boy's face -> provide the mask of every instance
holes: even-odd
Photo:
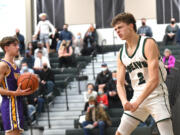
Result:
[[[133,24],[127,24],[123,22],[121,22],[117,23],[114,27],[114,28],[118,35],[121,39],[122,40],[126,40],[129,36],[130,32],[131,33],[133,29]]]
[[[14,56],[18,56],[19,54],[19,43],[17,42],[13,42],[15,43],[11,43],[9,46],[5,46],[5,51],[9,53]]]

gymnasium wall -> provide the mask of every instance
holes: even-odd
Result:
[[[15,29],[18,28],[22,31],[20,32],[24,34],[26,33],[26,23],[25,18],[26,20],[25,4],[25,0],[0,0],[0,18],[1,16],[0,23],[0,39],[5,36],[14,35],[15,33]]]
[[[6,35],[13,35],[15,28],[20,28],[22,34],[26,36],[26,41],[30,41],[32,35],[36,24],[39,19],[37,15],[41,12],[49,12],[50,15],[49,18],[54,25],[60,24],[61,26],[65,23],[71,24],[69,28],[75,36],[79,31],[83,35],[88,28],[90,23],[95,23],[97,17],[101,18],[100,16],[102,13],[99,13],[99,15],[94,15],[97,10],[95,6],[94,0],[50,0],[55,3],[50,5],[49,0],[33,0],[35,9],[31,8],[32,3],[31,0],[0,0],[0,9],[1,23],[0,28],[1,30],[0,34],[0,38]],[[163,7],[162,2],[165,1],[164,6],[167,7],[169,1],[160,0],[144,0],[113,0],[114,4],[112,2],[110,8],[107,10],[111,13],[109,17],[112,17],[114,13],[116,14],[112,8],[116,8],[116,11],[122,12],[121,11],[126,10],[124,11],[132,12],[135,16],[137,20],[137,27],[139,27],[141,23],[140,22],[140,18],[145,17],[147,18],[147,24],[152,27],[153,37],[158,41],[162,41],[164,34],[165,28],[167,24],[158,24],[164,18],[163,16],[166,12],[165,22],[161,23],[168,23],[169,18],[172,16],[178,17],[179,10],[175,9],[178,7],[178,0],[170,0],[172,9],[166,10],[162,15],[157,13],[162,13],[157,9],[165,11],[162,9],[156,7]],[[99,37],[99,44],[104,39],[106,39],[106,44],[111,44],[116,43],[114,44],[124,43],[117,36],[114,32],[112,28],[104,27],[106,28],[98,28],[97,30]],[[116,2],[121,2],[121,10],[115,7],[120,4]],[[102,11],[106,11],[107,4],[103,3],[104,6]],[[52,14],[57,12],[57,15],[53,16]],[[103,2],[108,0],[97,0]],[[105,21],[110,19],[103,18]],[[115,35],[114,41],[113,39],[113,35]],[[104,14],[107,14],[107,11],[103,13]],[[123,1],[124,3],[124,10],[123,8]],[[55,18],[60,17],[59,20]],[[62,16],[63,13],[66,16]],[[97,27],[103,27],[102,25]],[[44,5],[45,8],[41,7]]]
[[[94,24],[95,22],[95,13],[94,4],[94,0],[65,0],[64,3],[65,11],[64,9],[65,13],[65,22],[70,25],[77,24],[86,24],[90,23]]]

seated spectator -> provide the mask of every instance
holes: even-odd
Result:
[[[98,90],[97,103],[105,109],[107,109],[109,106],[108,98],[106,94],[105,95],[104,90],[101,86]]]
[[[140,28],[139,27],[137,33],[142,36],[145,36],[152,37],[152,31],[150,27],[146,25],[146,18],[143,18],[141,19],[142,25]]]
[[[16,65],[20,68],[21,64],[22,59],[23,61],[23,56],[22,58],[20,54],[17,56],[16,56],[14,60]]]
[[[81,36],[81,33],[78,33],[76,39],[75,38],[73,46],[74,48],[74,53],[76,56],[80,56],[81,55],[81,51],[83,47],[83,40]]]
[[[32,112],[36,110],[36,106],[37,106],[37,110],[38,116],[42,111],[43,113],[44,107],[44,102],[45,104],[44,96],[42,92],[43,91],[38,91],[40,90],[36,91],[36,92],[32,94],[27,96],[27,99],[28,103],[27,101],[28,107],[28,115],[31,116]]]
[[[43,63],[43,68],[39,75],[40,79],[40,89],[46,90],[46,94],[47,94],[53,91],[54,85],[54,76],[53,71],[49,68],[48,67],[47,63]]]
[[[87,55],[91,55],[92,53],[96,53],[97,41],[97,34],[94,27],[92,26],[94,25],[91,25],[88,30],[85,34],[84,39],[83,38],[84,43],[82,51],[81,50],[82,55],[87,56]]]
[[[112,80],[112,74],[110,70],[109,72],[109,70],[106,63],[103,63],[101,66],[101,70],[102,70],[97,76],[95,84],[95,89],[97,92],[98,88],[103,87],[101,88],[105,88],[104,89],[105,94],[109,88],[110,89],[111,84]]]
[[[56,52],[57,42],[58,44],[59,38],[59,33],[57,27],[55,30],[55,35],[54,36],[52,35],[51,34],[50,39],[52,39],[52,42],[50,48],[50,52]]]
[[[29,53],[32,55],[34,55],[34,50],[35,50],[32,43],[33,42],[29,42],[27,45],[27,50],[29,50]]]
[[[175,44],[176,42],[176,34],[179,28],[175,21],[175,18],[171,18],[171,24],[170,24],[166,27],[165,34],[163,41],[165,45],[171,44]]]
[[[43,68],[43,64],[46,63],[49,69],[50,67],[51,69],[49,59],[47,57],[43,56],[42,51],[38,51],[37,57],[35,58],[34,67],[35,73],[39,74],[40,72]]]
[[[62,66],[69,67],[73,65],[73,59],[72,54],[73,56],[73,50],[71,45],[70,47],[70,42],[72,41],[67,41],[63,40],[61,43],[61,45],[58,51],[59,63],[59,68],[60,68],[64,67]]]
[[[125,88],[128,102],[129,101],[132,99],[134,91],[132,87],[130,77],[128,72],[126,70],[125,79]]]
[[[35,60],[33,55],[31,54],[29,50],[26,50],[25,56],[22,61],[22,62],[26,62],[29,68],[33,68],[34,64],[34,60]]]
[[[37,46],[38,42],[38,38],[36,38],[36,35],[33,35],[32,38],[32,43],[34,50],[37,49],[37,48],[38,44]],[[34,55],[34,52],[33,53]]]
[[[98,127],[99,129],[99,135],[104,135],[105,127],[110,126],[112,125],[111,121],[109,117],[103,108],[104,107],[99,106],[97,103],[95,98],[94,97],[90,97],[89,100],[89,105],[86,115],[86,121],[84,121],[82,125],[83,125],[84,135],[89,135],[89,134],[88,130],[94,128]]]
[[[167,69],[167,74],[171,74],[170,73],[171,68],[174,68],[175,64],[175,60],[176,60],[174,56],[172,54],[171,50],[167,49],[165,49],[164,52],[163,62],[165,65],[166,71]]]
[[[117,82],[117,75],[116,71],[113,71],[112,74],[112,78],[111,87],[109,87],[109,89],[107,91],[108,98],[109,104],[109,108],[117,108],[115,107],[119,108],[123,106],[122,105],[118,95],[116,86]]]
[[[68,30],[68,24],[64,24],[63,29],[59,35],[59,42],[58,42],[56,50],[58,51],[60,47],[60,45],[63,43],[61,43],[63,40],[68,41],[70,41],[70,45],[72,45],[73,38],[73,34]]]
[[[34,73],[33,69],[29,68],[26,62],[22,62],[21,67],[20,74],[27,73],[25,72]]]
[[[87,111],[88,105],[89,107],[89,102],[88,102],[90,97],[92,97],[96,98],[97,97],[97,93],[98,92],[94,91],[94,85],[92,83],[88,83],[87,86],[87,92],[84,93],[84,97],[85,103],[84,111]]]
[[[38,42],[37,46],[38,44],[38,48],[36,50],[35,48],[34,54],[34,58],[36,58],[39,50],[40,51],[41,51],[43,56],[47,58],[49,58],[48,51],[44,46],[42,42]]]

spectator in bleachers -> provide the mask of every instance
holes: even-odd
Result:
[[[114,108],[118,107],[118,108],[122,107],[122,105],[120,99],[119,99],[116,86],[117,82],[117,75],[116,71],[113,71],[112,74],[112,81],[110,86],[108,90],[107,91],[108,98],[109,104],[109,108]]]
[[[21,67],[20,74],[27,73],[25,72],[34,73],[34,70],[28,67],[28,66],[26,62],[22,62]]]
[[[48,51],[49,54],[50,49],[49,38],[50,31],[51,29],[52,33],[53,38],[55,33],[55,29],[54,26],[49,22],[51,21],[47,20],[47,15],[46,13],[43,13],[39,14],[40,21],[39,21],[37,26],[36,29],[35,34],[37,39],[37,37],[39,33],[39,38],[41,42],[45,44]]]
[[[89,107],[86,114],[86,121],[84,121],[82,125],[83,125],[84,135],[89,135],[89,134],[88,130],[93,128],[98,127],[99,129],[99,135],[104,135],[105,127],[110,126],[112,125],[110,124],[112,124],[110,119],[106,112],[103,108],[104,107],[99,106],[97,103],[96,99],[94,97],[90,97],[89,100]]]
[[[146,25],[146,18],[142,18],[141,20],[142,26],[138,28],[138,29],[137,33],[142,36],[145,36],[152,37],[153,34],[152,33],[151,27]]]
[[[17,37],[19,41],[19,46],[20,54],[23,55],[24,55],[25,51],[25,40],[23,35],[19,33],[21,32],[20,31],[17,27],[15,37]]]
[[[25,55],[25,56],[22,61],[22,62],[26,62],[29,68],[33,68],[34,64],[34,60],[35,60],[33,55],[31,54],[29,50],[26,50]]]
[[[27,49],[25,49],[30,51],[28,52],[32,54],[30,55],[34,55],[34,50],[35,50],[33,46],[32,42],[28,42],[27,47]]]
[[[165,49],[164,52],[163,62],[165,65],[166,71],[167,69],[167,74],[171,74],[170,73],[171,68],[174,68],[175,64],[175,60],[176,60],[174,56],[173,57],[172,53],[170,49]]]
[[[63,43],[61,43],[63,40],[68,41],[70,41],[70,45],[72,45],[73,38],[73,34],[68,30],[68,24],[64,24],[63,29],[59,35],[59,42],[58,42],[56,50],[58,51],[60,47],[60,45]]]
[[[83,40],[81,36],[81,33],[78,33],[76,39],[74,41],[73,46],[74,50],[74,54],[77,56],[80,56],[81,55],[81,51],[83,47]]]
[[[81,50],[82,55],[86,56],[87,55],[91,55],[92,53],[96,53],[97,48],[98,36],[96,31],[94,27],[93,26],[92,24],[88,29],[89,30],[85,33],[84,40],[83,38],[84,43],[82,51]]]
[[[37,49],[37,48],[38,44],[37,46],[38,42],[36,35],[33,35],[32,38],[32,43],[34,50]],[[34,52],[33,53],[34,55]]]
[[[134,91],[132,87],[130,77],[128,72],[126,70],[125,79],[125,88],[128,102],[129,101],[132,99]]]
[[[99,88],[98,90],[97,103],[105,109],[107,109],[109,106],[108,98],[107,94],[104,93],[104,88],[100,87]]]
[[[179,27],[176,23],[175,18],[171,18],[171,24],[170,24],[166,27],[165,34],[163,41],[165,45],[170,44],[175,44],[176,42],[176,34],[179,28]]]
[[[35,109],[37,105],[37,113],[39,114],[44,110],[44,106],[45,100],[44,100],[42,92],[38,90],[38,91],[32,94],[27,96],[27,99],[28,103],[27,101],[28,105],[28,113],[30,117],[33,111],[36,111],[36,109]]]
[[[51,53],[52,52],[56,52],[57,42],[58,44],[59,38],[59,33],[57,28],[56,27],[55,32],[54,38],[52,34],[50,37],[52,41],[50,48]]]
[[[106,63],[102,63],[101,68],[102,71],[98,74],[96,79],[95,86],[95,90],[98,91],[98,88],[103,88],[105,93],[106,93],[108,89],[110,89],[111,84],[112,80],[112,74],[110,70],[109,71],[108,67]]]
[[[73,55],[72,57],[73,53],[73,50],[71,44],[70,46],[71,42],[72,41],[67,41],[63,40],[61,43],[60,47],[58,51],[59,63],[59,68],[60,68],[64,67],[62,66],[69,67],[73,65]]]
[[[47,63],[48,68],[51,68],[50,65],[49,59],[47,57],[43,56],[42,51],[38,51],[37,57],[35,58],[34,67],[35,73],[39,74],[40,72],[43,68],[43,64],[46,63]]]
[[[51,92],[53,92],[54,84],[55,86],[54,81],[54,76],[53,71],[49,68],[48,67],[47,63],[43,63],[43,68],[39,75],[40,79],[40,89],[42,89],[46,91],[45,93],[47,94]]]
[[[16,65],[19,67],[21,66],[21,62],[23,59],[23,57],[21,57],[20,53],[17,57],[16,55],[14,59]]]
[[[35,59],[36,58],[39,50],[40,51],[41,51],[43,56],[47,58],[49,58],[48,51],[44,46],[45,45],[41,42],[38,42],[37,44],[38,46],[37,47],[39,48],[35,49],[34,54]]]
[[[89,107],[89,102],[88,102],[90,97],[94,97],[96,100],[97,94],[96,90],[95,92],[94,89],[94,85],[92,83],[88,83],[87,86],[87,90],[84,94],[84,98],[85,104],[84,111],[87,111],[88,105]]]

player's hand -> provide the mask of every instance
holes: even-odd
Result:
[[[131,112],[135,112],[139,106],[137,103],[138,102],[134,102],[130,104],[132,105]]]
[[[131,111],[133,106],[132,105],[129,101],[128,101],[124,103],[123,107],[125,111]]]
[[[24,89],[26,90],[21,90],[21,85],[20,83],[16,91],[15,90],[13,96],[24,96],[32,94],[33,92],[30,88]]]

